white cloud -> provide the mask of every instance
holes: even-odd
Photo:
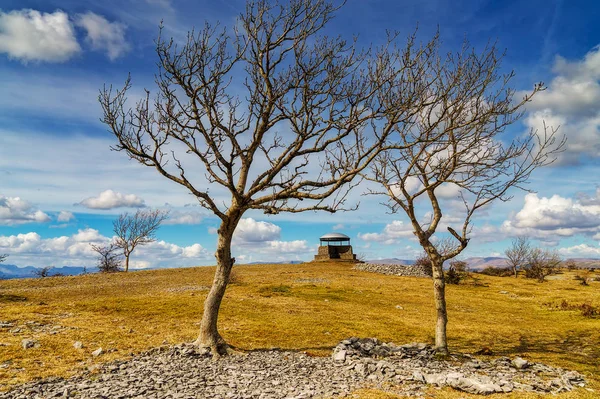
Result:
[[[309,248],[307,244],[306,240],[295,240],[293,241],[269,241],[266,248],[267,252],[278,254],[302,253],[305,254],[309,252]]]
[[[524,235],[554,242],[561,237],[568,237],[578,234],[594,235],[600,231],[600,203],[596,203],[600,197],[582,196],[583,200],[562,197],[558,195],[550,197],[540,197],[536,194],[526,194],[523,208],[510,219],[503,223],[502,230],[506,233],[514,236],[519,235]]]
[[[345,225],[340,223],[341,224],[337,224],[332,227],[333,232],[334,231],[338,231],[343,230],[347,227]]]
[[[91,45],[94,50],[106,51],[107,55],[110,60],[114,60],[127,52],[131,48],[125,39],[125,34],[126,26],[118,22],[110,22],[102,16],[96,14],[88,11],[87,13],[78,15],[76,19],[76,25],[85,29],[87,33],[86,39]]]
[[[278,226],[269,222],[257,221],[251,218],[242,218],[240,221],[235,231],[233,239],[234,243],[238,245],[246,245],[276,240],[280,238],[281,228]]]
[[[68,222],[75,219],[75,217],[73,214],[73,213],[66,211],[62,211],[58,214],[57,219],[57,221],[60,222]]]
[[[414,238],[412,225],[403,222],[403,221],[396,220],[386,225],[381,233],[359,233],[358,238],[365,241],[372,241],[384,243],[385,245],[397,244],[401,239]]]
[[[19,197],[8,197],[0,195],[0,225],[14,225],[28,223],[35,223],[33,222],[42,223],[49,222],[51,219],[47,214],[39,210],[34,209],[33,205]]]
[[[203,221],[203,216],[200,212],[192,211],[171,211],[168,219],[163,222],[163,224],[168,225],[174,225],[189,224],[187,225],[199,224]]]
[[[592,246],[585,244],[580,244],[573,246],[559,249],[558,252],[562,255],[566,257],[600,257],[600,247],[596,246]]]
[[[35,267],[72,265],[89,267],[96,264],[96,254],[90,244],[103,245],[110,242],[111,238],[102,235],[98,230],[89,228],[83,229],[72,235],[43,239],[37,232],[7,236],[0,236],[0,253],[10,253],[11,261],[21,266],[31,265]],[[156,241],[136,249],[132,255],[130,268],[155,267],[170,267],[193,266],[212,258],[202,246],[196,243],[189,246],[181,246],[163,241]]]
[[[133,194],[124,194],[110,190],[105,190],[96,197],[87,198],[81,201],[79,204],[91,209],[104,209],[102,210],[124,207],[145,207],[145,203],[143,199]]]
[[[11,57],[26,62],[31,61],[64,62],[80,51],[80,47],[76,39],[74,30],[67,14],[59,10],[52,13],[41,13],[35,10],[23,9],[5,13],[0,10],[0,52],[7,54]]]
[[[576,163],[580,161],[579,156],[600,157],[600,110],[597,106],[600,102],[600,47],[595,47],[580,60],[569,61],[559,56],[556,58],[553,70],[555,75],[545,91],[536,94],[532,101],[527,107],[531,112],[525,120],[525,124],[530,128],[537,130],[539,134],[543,134],[543,121],[550,127],[556,128],[560,126],[559,134],[567,137],[567,150],[559,156],[559,163]],[[523,92],[515,96],[518,98],[527,93]]]

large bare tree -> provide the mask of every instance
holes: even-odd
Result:
[[[128,272],[130,255],[134,251],[136,247],[145,245],[155,241],[155,234],[161,223],[168,217],[168,212],[160,210],[143,209],[136,211],[136,214],[122,213],[113,223],[113,230],[115,234],[115,238],[114,247],[122,249],[125,262],[124,272]],[[98,252],[106,261],[106,257],[115,249],[113,248],[109,251],[110,246],[100,248],[106,251],[104,254],[94,247],[94,251]]]
[[[369,193],[388,196],[386,203],[392,213],[402,212],[408,216],[416,237],[432,263],[435,305],[437,314],[435,340],[436,349],[442,356],[448,353],[446,330],[447,318],[443,264],[461,253],[469,243],[472,219],[478,211],[497,200],[506,201],[510,199],[509,190],[513,188],[524,189],[530,175],[536,168],[549,164],[555,159],[554,154],[562,148],[564,142],[555,138],[555,130],[547,129],[543,132],[531,131],[522,136],[506,129],[523,116],[523,107],[533,95],[543,89],[543,84],[537,84],[529,94],[516,101],[510,83],[513,73],[500,74],[502,56],[493,44],[478,52],[465,43],[462,49],[456,53],[442,54],[438,44],[432,49],[434,53],[422,66],[428,91],[423,92],[423,106],[410,122],[403,125],[403,129],[420,138],[421,143],[414,146],[382,152],[372,166],[368,178],[377,184]],[[434,236],[443,225],[454,244],[449,247],[443,236]],[[452,220],[462,220],[454,227],[445,222],[443,216],[449,214],[449,209],[453,209]],[[452,192],[456,194],[454,205],[442,199]],[[461,214],[451,207],[461,203]],[[436,246],[437,241],[445,244]]]
[[[232,236],[245,212],[252,209],[269,214],[284,212],[325,211],[330,212],[354,208],[346,202],[355,177],[373,160],[386,141],[411,114],[422,97],[412,92],[422,88],[414,84],[409,87],[406,82],[419,81],[423,71],[412,67],[428,56],[427,47],[415,47],[413,36],[401,50],[394,44],[397,36],[391,35],[385,47],[360,51],[354,42],[319,35],[338,7],[325,0],[294,0],[281,2],[258,0],[249,2],[232,31],[207,24],[201,30],[189,32],[186,43],[180,46],[159,36],[157,46],[159,71],[156,77],[158,92],[152,100],[149,93],[132,109],[125,104],[130,81],[120,90],[104,89],[100,96],[105,122],[118,141],[114,149],[125,151],[132,159],[154,168],[164,177],[183,186],[220,219],[216,252],[217,265],[212,286],[205,302],[197,345],[209,348],[213,354],[224,354],[228,348],[217,327],[218,314],[234,261],[231,250]],[[395,139],[399,147],[411,146],[414,142]]]

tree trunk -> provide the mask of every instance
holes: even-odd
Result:
[[[514,275],[515,278],[519,278],[518,277],[517,267],[515,267],[517,266],[513,267]]]
[[[217,325],[220,306],[225,293],[231,271],[235,260],[231,256],[231,245],[232,237],[240,218],[236,218],[233,222],[222,222],[218,232],[219,233],[216,254],[217,264],[212,286],[204,303],[204,311],[200,327],[200,333],[194,344],[201,347],[209,348],[212,354],[216,356],[226,355],[228,347],[225,341],[219,333]]]
[[[123,271],[128,272],[129,264],[129,255],[126,255],[125,258],[125,270]]]
[[[445,356],[449,354],[448,348],[446,331],[447,327],[447,315],[445,295],[445,284],[443,272],[443,261],[439,260],[432,260],[434,291],[434,297],[437,316],[435,338],[435,348],[437,353]]]

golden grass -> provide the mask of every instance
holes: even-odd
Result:
[[[126,357],[162,344],[191,341],[195,338],[203,304],[214,267],[144,271],[117,274],[0,281],[0,320],[22,325],[29,321],[67,327],[55,334],[27,329],[16,335],[0,328],[0,363],[9,365],[0,369],[0,387],[6,389],[12,385],[47,376],[68,376],[95,363]],[[310,263],[297,265],[267,265],[235,266],[238,283],[229,286],[221,311],[220,330],[229,343],[243,350],[278,347],[283,349],[300,350],[316,355],[328,355],[336,343],[349,336],[373,337],[398,343],[433,341],[434,316],[431,280],[425,279],[387,276],[352,270],[349,263]],[[585,374],[595,392],[581,390],[555,396],[559,398],[591,398],[600,396],[600,318],[585,318],[577,311],[555,310],[543,304],[560,303],[563,299],[573,304],[588,303],[600,307],[600,282],[592,282],[589,287],[580,286],[570,272],[543,284],[528,280],[480,276],[481,285],[447,286],[450,350],[471,353],[488,346],[497,356],[522,356],[528,359],[577,370]],[[449,390],[430,389],[431,396],[438,398],[468,398],[472,396]],[[356,398],[369,399],[398,398],[380,391],[364,390],[356,393]],[[40,342],[40,348],[22,350],[20,341],[32,337]],[[535,398],[540,396],[520,394],[500,395],[504,398]],[[92,357],[91,352],[99,347],[109,352],[97,358]],[[86,348],[77,350],[73,346],[74,341],[82,341]]]

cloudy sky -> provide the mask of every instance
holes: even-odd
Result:
[[[133,253],[132,267],[172,267],[213,264],[218,222],[183,188],[162,178],[156,171],[128,160],[126,154],[109,151],[114,138],[99,121],[98,90],[106,84],[121,85],[131,72],[135,94],[153,88],[156,58],[153,43],[161,19],[167,35],[181,41],[188,30],[208,20],[232,27],[244,1],[164,0],[1,0],[0,5],[0,253],[9,253],[8,263],[26,266],[94,265],[90,244],[106,242],[112,235],[112,220],[120,213],[144,207],[170,209],[170,218],[158,233],[158,241]],[[328,27],[327,34],[358,35],[360,44],[381,43],[388,28],[409,35],[418,23],[420,39],[427,40],[439,26],[445,51],[457,50],[465,37],[478,49],[491,39],[507,52],[503,67],[517,73],[512,85],[517,91],[529,91],[537,81],[544,81],[548,88],[529,105],[521,122],[511,128],[517,133],[546,124],[557,126],[568,139],[568,147],[555,165],[533,174],[530,186],[536,193],[515,192],[511,202],[496,204],[475,218],[472,242],[462,256],[491,256],[501,254],[514,236],[527,234],[539,244],[556,249],[566,257],[600,257],[600,48],[600,4],[594,1],[531,0],[527,1],[437,0],[350,0]],[[234,252],[239,262],[312,259],[321,234],[337,230],[350,236],[356,252],[370,258],[413,258],[419,249],[402,214],[389,215],[374,197],[362,197],[360,185],[350,198],[361,203],[358,211],[351,213],[264,216],[250,211],[240,224],[234,240]],[[449,224],[456,220],[451,209],[445,216]]]

